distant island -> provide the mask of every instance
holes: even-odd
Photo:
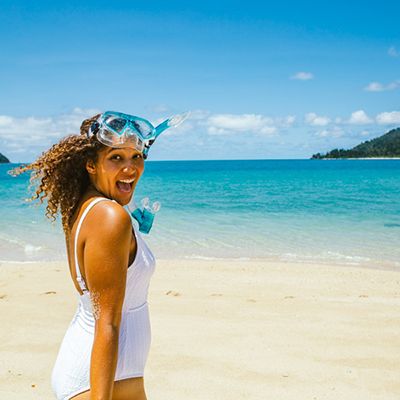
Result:
[[[349,150],[341,149],[335,149],[325,154],[318,153],[313,155],[311,159],[326,159],[349,158],[395,158],[400,157],[400,128],[396,128],[379,137],[362,143]]]
[[[10,163],[9,159],[7,157],[0,153],[0,163]]]

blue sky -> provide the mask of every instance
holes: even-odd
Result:
[[[396,2],[337,1],[333,3],[287,1],[276,4],[254,1],[185,2],[181,1],[17,1],[2,0],[0,18],[0,72],[0,151],[15,161],[29,161],[64,135],[77,132],[82,119],[99,111],[112,109],[143,116],[155,121],[174,113],[191,110],[191,118],[182,126],[161,136],[153,147],[149,160],[184,159],[302,158],[337,147],[351,147],[400,125],[400,31],[398,23],[400,4]]]

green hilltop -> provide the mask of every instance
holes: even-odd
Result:
[[[311,159],[326,159],[349,158],[373,158],[377,157],[382,158],[389,158],[400,157],[400,128],[396,128],[375,139],[366,141],[348,150],[342,149],[335,149],[323,154],[318,153],[313,155]]]
[[[7,157],[0,153],[0,163],[10,163],[9,159]]]

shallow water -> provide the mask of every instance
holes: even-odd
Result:
[[[399,240],[400,236],[400,160],[244,160],[240,161],[209,161],[147,162],[145,173],[138,185],[135,196],[137,200],[149,195],[151,201],[159,200],[162,206],[156,217],[153,230],[146,238],[157,258],[266,258],[271,259],[375,266],[385,268],[400,268]],[[6,174],[11,165],[0,165],[0,260],[52,260],[65,258],[64,241],[60,223],[52,224],[43,216],[44,206],[38,207],[26,203],[28,176],[14,178]]]

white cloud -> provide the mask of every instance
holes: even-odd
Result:
[[[182,133],[195,132],[206,132],[211,135],[235,135],[243,132],[261,135],[272,135],[278,132],[279,128],[285,129],[290,128],[295,122],[297,118],[293,115],[289,115],[281,117],[272,118],[261,114],[213,114],[206,110],[192,110],[188,118],[185,123],[172,130],[168,130],[163,136],[175,136]],[[155,125],[163,121],[163,117],[152,121]]]
[[[266,124],[271,124],[272,122],[271,118],[266,118],[261,115],[253,114],[244,114],[240,115],[228,114],[217,114],[211,116],[208,120],[210,124],[217,127],[224,128],[237,131],[243,131],[250,130],[259,129]]]
[[[300,71],[290,77],[291,79],[298,80],[310,80],[314,78],[314,76],[312,73],[308,72]]]
[[[30,161],[34,159],[43,151],[47,149],[61,138],[69,134],[79,134],[79,130],[82,120],[100,112],[100,110],[75,108],[71,112],[60,115],[41,117],[32,116],[22,117],[15,117],[7,115],[0,115],[0,147],[2,152],[14,161]],[[207,135],[220,135],[222,146],[225,142],[228,150],[231,145],[231,139],[226,140],[223,136],[234,137],[244,133],[261,137],[268,137],[276,135],[280,129],[288,129],[295,123],[296,118],[293,114],[274,118],[260,114],[214,114],[206,110],[193,110],[186,121],[175,129],[167,130],[162,136],[173,136],[171,143],[178,143],[182,148],[191,146],[198,141],[208,143]],[[154,118],[153,123],[161,122],[165,118]]]
[[[86,110],[78,108],[74,108],[71,113],[53,117],[36,117],[32,116],[26,117],[13,117],[0,115],[0,139],[6,137],[14,137],[15,142],[24,141],[28,142],[33,139],[43,139],[56,136],[61,137],[73,133],[79,133],[79,129],[83,119],[87,118],[98,113],[98,110],[90,109]]]
[[[330,118],[329,118],[325,116],[318,116],[317,114],[313,113],[309,113],[305,115],[305,122],[310,125],[315,126],[324,126],[328,125],[331,121]]]
[[[348,123],[353,124],[369,124],[373,122],[374,121],[370,118],[368,116],[363,110],[358,110],[352,113],[348,122]]]
[[[9,116],[0,115],[0,127],[4,126],[8,126],[12,124],[13,120],[13,118]]]
[[[316,133],[316,137],[317,136],[325,138],[329,137],[338,138],[344,136],[345,132],[341,128],[337,127],[333,127],[332,129],[325,129],[320,131]]]
[[[372,82],[367,85],[364,89],[365,91],[374,92],[378,92],[394,90],[398,88],[400,88],[400,81],[394,81],[385,85],[379,82]]]
[[[189,119],[192,120],[203,120],[207,118],[210,114],[210,112],[206,110],[196,109],[198,110],[190,110]]]
[[[207,119],[208,133],[212,135],[226,135],[232,133],[250,132],[255,133],[269,135],[275,134],[277,129],[275,128],[273,119],[259,114],[214,114]]]
[[[396,81],[394,81],[390,83],[386,86],[386,90],[393,90],[399,88],[400,88],[400,81],[398,80]]]
[[[90,109],[85,110],[80,108],[74,108],[71,113],[50,117],[36,117],[32,116],[24,117],[16,117],[0,115],[0,142],[2,151],[5,155],[14,153],[16,154],[25,152],[31,154],[37,154],[62,137],[69,134],[78,133],[82,120],[98,113],[98,110]]]
[[[364,90],[374,92],[378,92],[383,91],[385,90],[383,85],[381,83],[377,82],[370,82],[364,89]]]
[[[357,139],[371,137],[370,131],[381,131],[385,125],[400,125],[400,111],[383,112],[373,116],[368,115],[363,109],[355,111],[344,117],[321,115],[311,112],[303,116],[287,115],[272,117],[264,114],[248,113],[239,114],[227,113],[212,113],[206,110],[193,110],[186,121],[175,129],[168,130],[162,135],[168,137],[164,143],[168,149],[171,144],[176,149],[188,149],[190,154],[197,154],[201,142],[209,151],[209,135],[215,135],[222,153],[212,153],[218,158],[225,151],[233,151],[234,145],[241,145],[243,132],[254,140],[247,141],[248,149],[258,150],[258,147],[267,141],[274,141],[273,145],[278,148],[280,138],[290,138],[299,131],[308,131],[312,128],[314,139],[324,140],[334,143],[336,138]],[[98,110],[75,108],[71,112],[60,115],[39,117],[34,116],[18,117],[7,115],[0,115],[0,151],[14,161],[26,161],[31,160],[65,135],[73,133],[78,134],[82,120],[99,112]],[[164,153],[165,157],[177,157],[179,151],[175,154],[165,150],[162,146],[155,146],[159,151],[155,151],[155,155]],[[155,119],[154,123],[161,122],[165,118]],[[295,149],[290,143],[288,148]]]
[[[394,47],[396,46],[391,46],[388,50],[388,55],[392,57],[396,57],[400,56],[400,52]]]
[[[281,126],[287,128],[292,127],[296,120],[296,117],[293,115],[288,115],[288,116],[281,118],[279,118],[275,121]]]
[[[287,125],[291,125],[295,122],[296,118],[296,117],[292,115],[288,115],[290,116],[287,116],[285,121]]]
[[[383,112],[377,115],[376,118],[377,123],[382,125],[387,124],[400,124],[400,111],[393,111],[391,112]]]

